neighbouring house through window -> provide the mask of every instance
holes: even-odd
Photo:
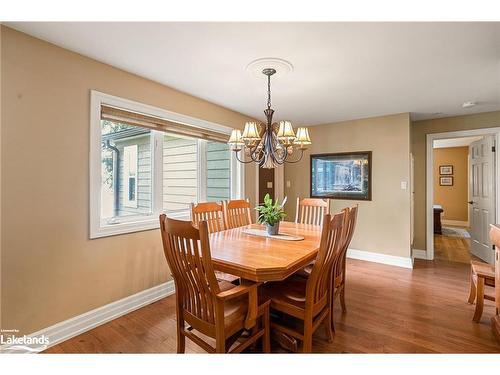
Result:
[[[158,227],[158,215],[163,212],[172,217],[189,220],[190,203],[206,201],[220,201],[240,197],[240,183],[236,183],[241,177],[240,166],[234,161],[226,141],[228,129],[225,133],[195,131],[181,124],[170,127],[170,121],[155,117],[148,118],[144,111],[138,113],[115,107],[108,107],[97,101],[99,106],[99,130],[95,133],[94,146],[100,145],[98,159],[94,156],[94,161],[99,161],[100,175],[91,177],[94,185],[92,200],[99,200],[99,219],[91,218],[91,238],[154,228]],[[91,203],[91,216],[96,216],[92,207],[96,208],[95,201]],[[91,167],[91,175],[96,172]]]

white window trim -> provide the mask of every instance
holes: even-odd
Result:
[[[189,124],[196,127],[229,135],[233,129],[229,127],[166,110],[156,107],[106,94],[95,90],[90,90],[90,142],[89,165],[89,203],[90,207],[89,224],[89,235],[90,239],[154,229],[159,227],[158,217],[161,212],[162,202],[162,195],[155,192],[155,187],[161,187],[162,174],[159,167],[153,177],[154,181],[152,189],[153,215],[141,216],[140,220],[136,218],[130,218],[126,221],[111,225],[107,225],[101,222],[100,214],[101,210],[101,119],[100,109],[102,105],[114,106],[122,109],[154,116],[173,121]],[[237,162],[233,156],[231,162],[231,174],[236,177],[231,179],[231,198],[235,199],[244,198],[244,169],[242,164]],[[162,158],[161,137],[154,137],[153,163]]]

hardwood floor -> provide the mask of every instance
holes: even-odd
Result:
[[[435,259],[444,261],[457,262],[463,263],[470,264],[471,259],[480,260],[471,254],[470,250],[471,242],[470,238],[456,237],[442,235],[438,235],[434,234],[434,253]]]
[[[320,328],[314,336],[313,352],[324,353],[500,353],[500,345],[495,340],[490,327],[490,320],[494,312],[493,302],[485,301],[485,308],[480,324],[472,322],[474,306],[467,304],[469,268],[468,264],[440,261],[430,262],[416,259],[414,270],[348,259],[346,292],[347,313],[342,314],[337,304],[335,308],[336,334],[333,343],[327,343],[324,331]],[[47,353],[172,353],[176,352],[175,305],[174,297],[171,296],[78,336],[49,349]],[[186,340],[186,352],[203,352],[199,347]],[[284,352],[281,348],[273,343],[273,352]]]

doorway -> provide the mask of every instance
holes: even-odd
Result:
[[[495,151],[499,128],[489,128],[427,135],[427,259],[434,259],[465,263],[469,263],[471,259],[493,263],[494,252],[489,239],[490,224],[496,223],[498,207],[498,187],[496,181],[499,166],[498,155]]]
[[[284,165],[278,166],[272,169],[263,169],[257,163],[255,167],[256,169],[256,195],[255,197],[257,204],[262,203],[266,193],[269,193],[272,198],[277,200],[282,201],[284,197]]]
[[[476,142],[480,142],[484,136],[453,138],[434,140],[433,145],[433,173],[434,181],[433,190],[434,194],[433,199],[434,254],[435,259],[469,264],[472,257],[469,217],[469,178],[470,148]]]
[[[268,193],[271,198],[275,199],[275,187],[274,168],[270,169],[266,168],[259,168],[259,181],[258,198],[259,196],[258,203],[260,204],[264,202],[264,198]]]

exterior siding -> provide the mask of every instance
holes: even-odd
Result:
[[[120,203],[119,208],[119,216],[143,214],[150,214],[152,209],[151,170],[151,151],[150,134],[145,134],[147,135],[126,139],[116,141],[116,146],[119,150],[121,156],[123,153],[124,147],[137,144],[138,145],[137,184],[137,208],[124,206],[124,196],[125,192],[124,185],[124,163],[122,158],[120,159],[119,194]]]
[[[231,198],[230,189],[230,158],[229,145],[222,143],[209,141],[207,144],[207,201],[214,201],[227,200]]]
[[[165,135],[163,139],[163,209],[168,213],[173,213],[185,210],[190,208],[190,203],[198,201],[197,191],[198,187],[198,164],[197,139],[186,139]]]

